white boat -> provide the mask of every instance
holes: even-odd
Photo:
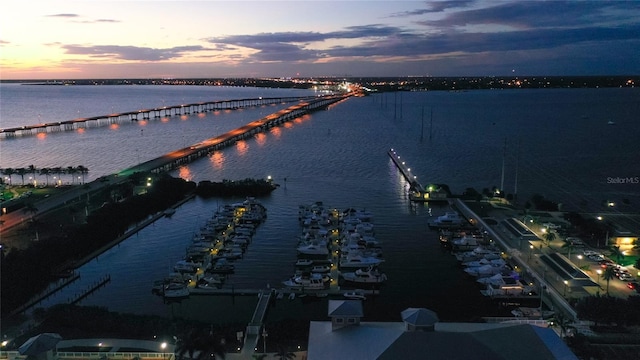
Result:
[[[354,272],[346,272],[341,274],[343,278],[347,281],[357,283],[379,284],[387,280],[386,274],[379,272],[375,267],[370,267],[366,270],[359,269]]]
[[[359,300],[366,300],[366,298],[364,290],[360,289],[355,289],[357,290],[348,291],[343,294],[344,297],[348,299]]]
[[[307,277],[297,276],[282,282],[287,288],[304,291],[305,290],[317,290],[325,288],[325,283],[322,278],[316,277]]]
[[[313,260],[309,259],[298,259],[295,265],[298,266],[311,266],[314,262]]]
[[[436,228],[442,228],[453,227],[461,225],[466,221],[461,217],[460,217],[458,213],[454,211],[450,211],[452,212],[447,212],[443,215],[438,217],[433,221],[429,223],[429,227]]]
[[[497,285],[487,285],[486,289],[480,291],[482,295],[490,297],[503,296],[525,296],[533,294],[533,288],[525,284],[518,280],[517,280],[511,284]]]
[[[314,273],[327,273],[331,271],[331,267],[328,265],[316,265],[311,268],[311,272]]]
[[[476,277],[488,277],[502,272],[505,267],[501,267],[489,265],[484,265],[477,267],[469,267],[464,269],[465,272],[470,275]]]
[[[497,266],[503,266],[507,264],[505,260],[501,258],[490,260],[485,259],[487,258],[483,258],[481,259],[476,261],[472,261],[463,263],[463,266],[468,267],[478,267],[486,265]]]
[[[198,270],[199,264],[192,262],[184,260],[181,260],[176,263],[174,267],[174,270],[178,272],[194,273]]]
[[[479,239],[470,235],[465,235],[461,237],[451,240],[450,243],[454,251],[461,251],[472,250],[480,245]]]
[[[186,285],[182,284],[175,283],[171,283],[166,286],[165,287],[163,291],[163,296],[166,298],[184,298],[189,296],[189,291]]]
[[[326,243],[321,242],[319,243],[315,243],[298,246],[297,251],[299,254],[306,255],[328,255],[329,251]]]
[[[371,266],[375,266],[380,264],[385,261],[381,258],[370,256],[364,256],[357,254],[353,255],[348,255],[345,257],[341,257],[339,264],[341,268],[365,268]]]
[[[219,285],[223,283],[224,282],[224,278],[218,274],[211,274],[206,276],[205,276],[200,279],[199,282],[202,283],[213,285]]]
[[[499,273],[492,276],[479,278],[476,281],[484,285],[492,285],[499,286],[515,280],[514,276],[506,275],[501,274],[503,273]]]

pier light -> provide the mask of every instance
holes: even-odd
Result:
[[[603,219],[603,217],[601,216],[597,216],[596,219],[600,221],[604,220]]]
[[[164,351],[166,348],[167,347],[167,343],[165,342],[164,341],[161,345],[161,349]]]
[[[610,201],[606,204],[610,207],[614,207],[615,205],[615,203],[611,201]]]
[[[411,168],[407,168],[407,171],[411,171]]]

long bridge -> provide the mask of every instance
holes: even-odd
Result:
[[[131,168],[121,171],[118,175],[127,175],[136,172],[154,172],[158,173],[172,170],[183,164],[189,163],[199,158],[206,156],[211,153],[253,136],[258,133],[263,132],[271,128],[292,120],[314,111],[325,108],[332,104],[349,97],[352,94],[347,94],[318,97],[300,102],[287,108],[254,121],[216,137],[208,139],[184,148],[176,150],[162,156],[137,165]]]
[[[315,96],[307,96],[303,97],[265,97],[214,101],[175,105],[149,109],[142,109],[133,111],[96,116],[63,121],[0,129],[0,139],[15,138],[14,137],[35,135],[39,133],[49,133],[65,131],[71,131],[82,128],[91,128],[120,123],[127,121],[133,121],[157,119],[166,117],[187,115],[194,113],[202,113],[219,111],[224,110],[236,110],[242,108],[252,107],[305,100],[313,100]]]

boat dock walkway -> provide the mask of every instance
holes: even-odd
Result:
[[[270,302],[273,291],[269,290],[259,292],[259,300],[252,317],[251,321],[246,328],[244,342],[241,352],[242,358],[249,358],[254,352],[261,334],[260,331],[262,327],[262,323]]]
[[[424,192],[423,186],[418,182],[417,177],[411,173],[411,169],[406,165],[405,161],[401,160],[400,155],[393,149],[388,150],[388,154],[403,176],[411,185],[415,190],[420,192]]]

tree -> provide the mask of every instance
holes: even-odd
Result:
[[[614,257],[615,255],[616,261],[619,265],[620,264],[624,258],[624,255],[619,246],[618,246],[612,245],[614,246],[610,246],[611,253]]]
[[[283,346],[279,345],[281,346],[278,346],[278,350],[276,354],[274,355],[278,358],[282,360],[290,360],[296,357],[296,354],[292,352],[287,351],[287,349]]]
[[[2,170],[3,175],[9,176],[8,177],[8,181],[10,186],[12,184],[12,180],[11,176],[15,173],[15,170],[12,168],[6,168]]]
[[[46,183],[47,187],[49,184],[49,177],[52,171],[51,168],[42,168],[39,170],[39,174],[41,175],[45,175]]]
[[[555,232],[549,230],[549,231],[546,232],[543,237],[543,241],[545,242],[545,245],[549,246],[549,244],[557,238]]]
[[[567,258],[570,260],[571,251],[575,249],[575,245],[573,245],[573,243],[566,241],[565,242],[562,246],[562,248],[568,249],[567,250],[568,253]]]
[[[74,176],[77,171],[76,167],[68,166],[65,171],[65,173],[70,175],[72,180],[71,183],[72,184],[76,183],[75,182],[75,176]]]
[[[615,278],[615,274],[613,266],[607,266],[607,267],[604,271],[602,276],[606,281],[606,292],[608,296],[609,294],[609,283],[611,279]]]
[[[560,328],[560,337],[563,338],[570,322],[571,322],[569,318],[563,313],[561,312],[557,312],[555,316],[555,319],[557,324]]]
[[[37,170],[34,165],[29,165],[27,171],[28,173],[32,174],[32,175],[35,180],[35,175],[37,171]]]
[[[16,168],[15,171],[15,173],[21,176],[22,185],[24,186],[25,185],[24,180],[24,176],[27,172],[27,169],[23,168]]]
[[[79,165],[76,169],[77,172],[81,174],[82,178],[82,183],[86,182],[85,181],[85,177],[87,173],[88,175],[89,169],[81,165]]]
[[[198,328],[192,328],[186,335],[178,338],[176,344],[176,355],[178,360],[181,360],[185,358],[185,354],[189,354],[189,358],[199,360],[220,358],[221,359],[225,359],[226,352],[224,345],[224,338],[219,338],[214,335],[213,330],[206,332]]]

